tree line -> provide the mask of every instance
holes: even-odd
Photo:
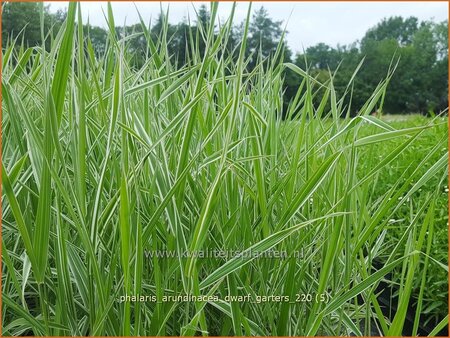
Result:
[[[385,18],[375,26],[369,29],[361,39],[349,45],[339,45],[335,47],[322,43],[309,47],[301,53],[294,54],[283,40],[283,22],[273,20],[265,8],[262,7],[254,11],[248,32],[247,51],[249,58],[247,68],[250,72],[260,60],[270,60],[275,54],[277,47],[281,43],[283,52],[278,62],[291,62],[303,69],[308,71],[320,81],[325,81],[332,76],[337,94],[343,94],[351,77],[357,68],[361,64],[352,86],[351,102],[346,102],[350,107],[351,114],[355,114],[387,74],[390,68],[396,66],[395,72],[389,83],[383,109],[384,113],[397,114],[408,113],[437,114],[448,108],[448,22],[420,21],[415,17],[404,18],[399,16]],[[51,41],[66,18],[64,10],[52,14],[47,7],[41,8],[40,3],[21,2],[3,3],[2,12],[2,41],[3,49],[15,39],[25,46],[37,46],[42,44],[41,25],[43,22],[46,41]],[[198,46],[198,55],[203,55],[205,45],[202,38],[210,17],[207,6],[201,5],[194,20],[187,18],[176,24],[168,24],[166,15],[162,12],[151,25],[148,31],[156,45],[161,34],[165,34],[168,42],[167,51],[177,66],[183,66],[195,52],[189,49]],[[130,63],[138,68],[143,65],[148,48],[142,24],[114,28],[118,36],[129,36]],[[94,49],[100,56],[105,53],[108,45],[106,29],[85,24],[84,29],[89,36]],[[286,68],[284,97],[285,107],[293,99],[301,82],[300,76]],[[243,23],[233,26],[228,43],[227,50],[233,58],[238,51],[243,32]],[[190,44],[193,39],[197,39],[198,44]]]

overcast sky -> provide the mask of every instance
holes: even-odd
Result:
[[[254,2],[252,9],[256,9],[263,5],[274,20],[283,20],[283,25],[287,24],[288,33],[287,38],[289,46],[296,52],[320,42],[326,43],[332,46],[348,44],[362,37],[368,28],[372,27],[385,17],[399,15],[404,17],[415,16],[422,20],[429,20],[442,21],[448,19],[448,3],[427,1],[419,2],[321,2],[290,2],[274,1],[272,2]],[[187,17],[188,12],[191,18],[195,17],[194,6],[197,7],[208,2],[134,2],[144,19],[156,18],[160,10],[160,5],[164,8],[170,7],[169,22],[176,23]],[[132,2],[112,2],[116,25],[137,23],[139,19],[135,7]],[[106,26],[102,8],[106,9],[106,2],[89,1],[91,2],[82,2],[82,10],[85,22],[88,16],[91,24],[104,27]],[[239,1],[237,5],[234,22],[239,23],[245,18],[249,2]],[[220,2],[219,7],[219,17],[225,19],[230,12],[232,2]],[[54,2],[50,4],[50,11],[68,7],[66,2]]]

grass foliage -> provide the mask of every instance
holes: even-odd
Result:
[[[211,22],[191,36],[185,66],[179,69],[167,51],[166,23],[157,42],[152,40],[142,20],[147,47],[145,66],[137,69],[127,48],[128,36],[117,37],[112,9],[108,4],[109,46],[103,55],[96,54],[90,40],[75,23],[83,20],[75,2],[70,3],[66,22],[56,36],[41,34],[51,45],[50,51],[40,47],[23,48],[14,40],[3,51],[2,114],[2,263],[3,335],[294,335],[357,335],[368,334],[401,335],[409,319],[415,335],[425,321],[437,332],[446,324],[447,270],[447,203],[443,188],[447,178],[447,123],[443,118],[416,119],[411,123],[387,122],[370,114],[381,106],[395,64],[355,118],[350,118],[343,100],[352,94],[353,77],[344,96],[336,97],[332,72],[323,84],[295,65],[277,62],[283,53],[281,46],[272,59],[259,59],[256,69],[248,73],[244,37],[239,50],[229,54],[227,46],[234,10],[227,22],[215,26],[219,3],[211,3]],[[260,252],[271,250],[285,251],[289,258],[273,259],[242,255],[231,258],[182,257],[183,252],[215,249]],[[178,295],[218,295],[218,301],[176,302],[119,302],[122,295]],[[287,67],[304,78],[286,114],[292,118],[282,121],[283,75]],[[226,302],[226,295],[289,295],[292,302]],[[389,313],[378,296],[381,287],[389,289],[399,302]],[[298,293],[329,296],[326,302],[294,301]],[[179,253],[179,257],[165,258],[147,257],[145,251],[170,250]],[[203,55],[197,51],[200,41],[207,46]],[[290,255],[301,250],[301,258]]]

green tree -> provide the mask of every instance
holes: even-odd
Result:
[[[373,89],[387,71],[394,56],[399,57],[399,64],[389,85],[385,103],[385,111],[392,113],[406,113],[417,112],[425,114],[431,111],[443,110],[447,107],[447,77],[448,44],[446,35],[448,23],[444,22],[440,25],[432,22],[423,22],[419,24],[417,18],[412,17],[405,20],[400,17],[395,17],[384,20],[366,33],[361,43],[361,52],[366,58],[361,77],[369,90]]]
[[[33,47],[41,44],[41,30],[40,26],[41,14],[41,4],[37,2],[5,2],[2,7],[2,45],[4,48],[7,44],[8,39],[15,38],[23,39],[26,46]],[[49,6],[43,6],[44,22],[44,32],[52,34],[57,32],[65,18],[65,12],[59,11],[55,14],[49,14]]]
[[[106,52],[106,48],[107,38],[108,34],[105,29],[99,27],[87,25],[83,26],[85,36],[88,36],[97,55],[102,55]]]
[[[415,88],[413,107],[422,112],[433,111],[444,109],[447,105],[442,106],[442,96],[447,97],[448,61],[448,42],[443,42],[443,38],[448,38],[442,31],[442,27],[448,24],[440,25],[430,22],[423,22],[413,38],[414,56],[413,70],[414,72]],[[447,27],[444,31],[448,32]]]
[[[337,68],[338,65],[341,61],[341,56],[338,50],[335,49],[324,43],[318,43],[317,45],[310,47],[306,49],[307,62],[312,69],[320,69],[325,70],[329,68],[333,70]],[[300,54],[297,58],[296,63],[300,65],[304,63],[304,56]]]
[[[274,55],[283,33],[282,25],[282,21],[275,21],[271,19],[267,11],[264,7],[260,7],[252,16],[252,20],[249,26],[249,35],[247,45],[247,50],[248,54],[254,54],[250,63],[251,70],[255,66],[260,52],[263,59]],[[285,59],[290,59],[290,51],[285,45]]]
[[[295,59],[295,64],[304,69],[308,68],[312,74],[325,81],[328,75],[328,70],[335,71],[340,66],[334,78],[337,95],[342,95],[355,69],[363,57],[365,58],[363,65],[355,79],[352,95],[352,106],[351,113],[355,114],[369,97],[379,82],[385,78],[391,65],[399,60],[396,70],[389,84],[383,110],[391,114],[418,112],[426,114],[430,111],[438,112],[445,109],[448,105],[447,95],[448,63],[448,22],[437,23],[429,22],[419,22],[417,18],[411,17],[404,19],[400,17],[391,17],[383,20],[373,28],[369,29],[359,44],[334,48],[322,43],[308,48],[304,54],[298,54]],[[348,96],[345,105],[351,105]]]
[[[205,29],[208,25],[210,20],[210,13],[207,8],[206,5],[202,4],[199,8],[198,12],[197,13],[197,18],[196,22],[197,26],[200,25],[202,25]]]
[[[436,42],[437,58],[436,63],[433,69],[433,83],[434,91],[436,94],[436,99],[437,105],[436,110],[438,111],[446,109],[448,106],[448,22],[447,20],[440,23],[434,25],[433,33]]]
[[[370,40],[380,41],[388,39],[393,39],[397,41],[399,45],[403,46],[411,44],[413,40],[414,35],[418,29],[418,19],[415,17],[409,17],[405,19],[399,15],[394,17],[386,18],[374,27],[368,30],[362,40],[360,45],[364,46],[367,41]]]

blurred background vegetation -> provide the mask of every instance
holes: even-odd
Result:
[[[362,106],[382,79],[386,77],[389,67],[399,59],[395,74],[391,80],[383,109],[383,113],[394,114],[417,113],[425,115],[435,115],[448,108],[448,22],[419,21],[416,17],[405,18],[397,16],[384,19],[366,32],[362,38],[349,45],[338,45],[334,47],[323,43],[319,43],[306,49],[303,53],[294,54],[288,46],[284,45],[283,60],[276,61],[292,62],[303,69],[307,69],[321,80],[327,79],[332,74],[338,94],[343,92],[355,70],[363,59],[363,63],[354,82],[352,101],[347,103],[351,114],[356,114],[358,107]],[[66,12],[60,11],[52,14],[46,6],[42,17],[39,3],[14,2],[3,4],[2,15],[2,44],[4,49],[13,38],[29,47],[41,45],[40,20],[44,21],[45,31],[55,35],[65,18]],[[262,6],[254,12],[250,26],[247,48],[247,55],[253,55],[246,69],[251,72],[259,57],[269,58],[273,55],[283,35],[283,26],[281,21],[274,21]],[[200,56],[202,53],[202,31],[198,22],[185,20],[176,24],[168,24],[169,52],[180,66],[189,61],[190,39],[199,39]],[[136,67],[142,66],[145,59],[146,40],[142,33],[142,26],[138,24],[116,28],[117,36],[132,35],[128,41],[131,58]],[[101,56],[107,47],[107,29],[85,25],[85,31],[89,34],[96,52]],[[286,69],[285,80],[284,103],[286,107],[296,93],[301,80],[296,73]],[[229,43],[229,52],[237,55],[243,23],[234,26]],[[162,12],[151,24],[151,32],[156,44],[166,18]],[[198,10],[198,19],[205,27],[208,23],[209,15],[207,7],[203,5]]]

